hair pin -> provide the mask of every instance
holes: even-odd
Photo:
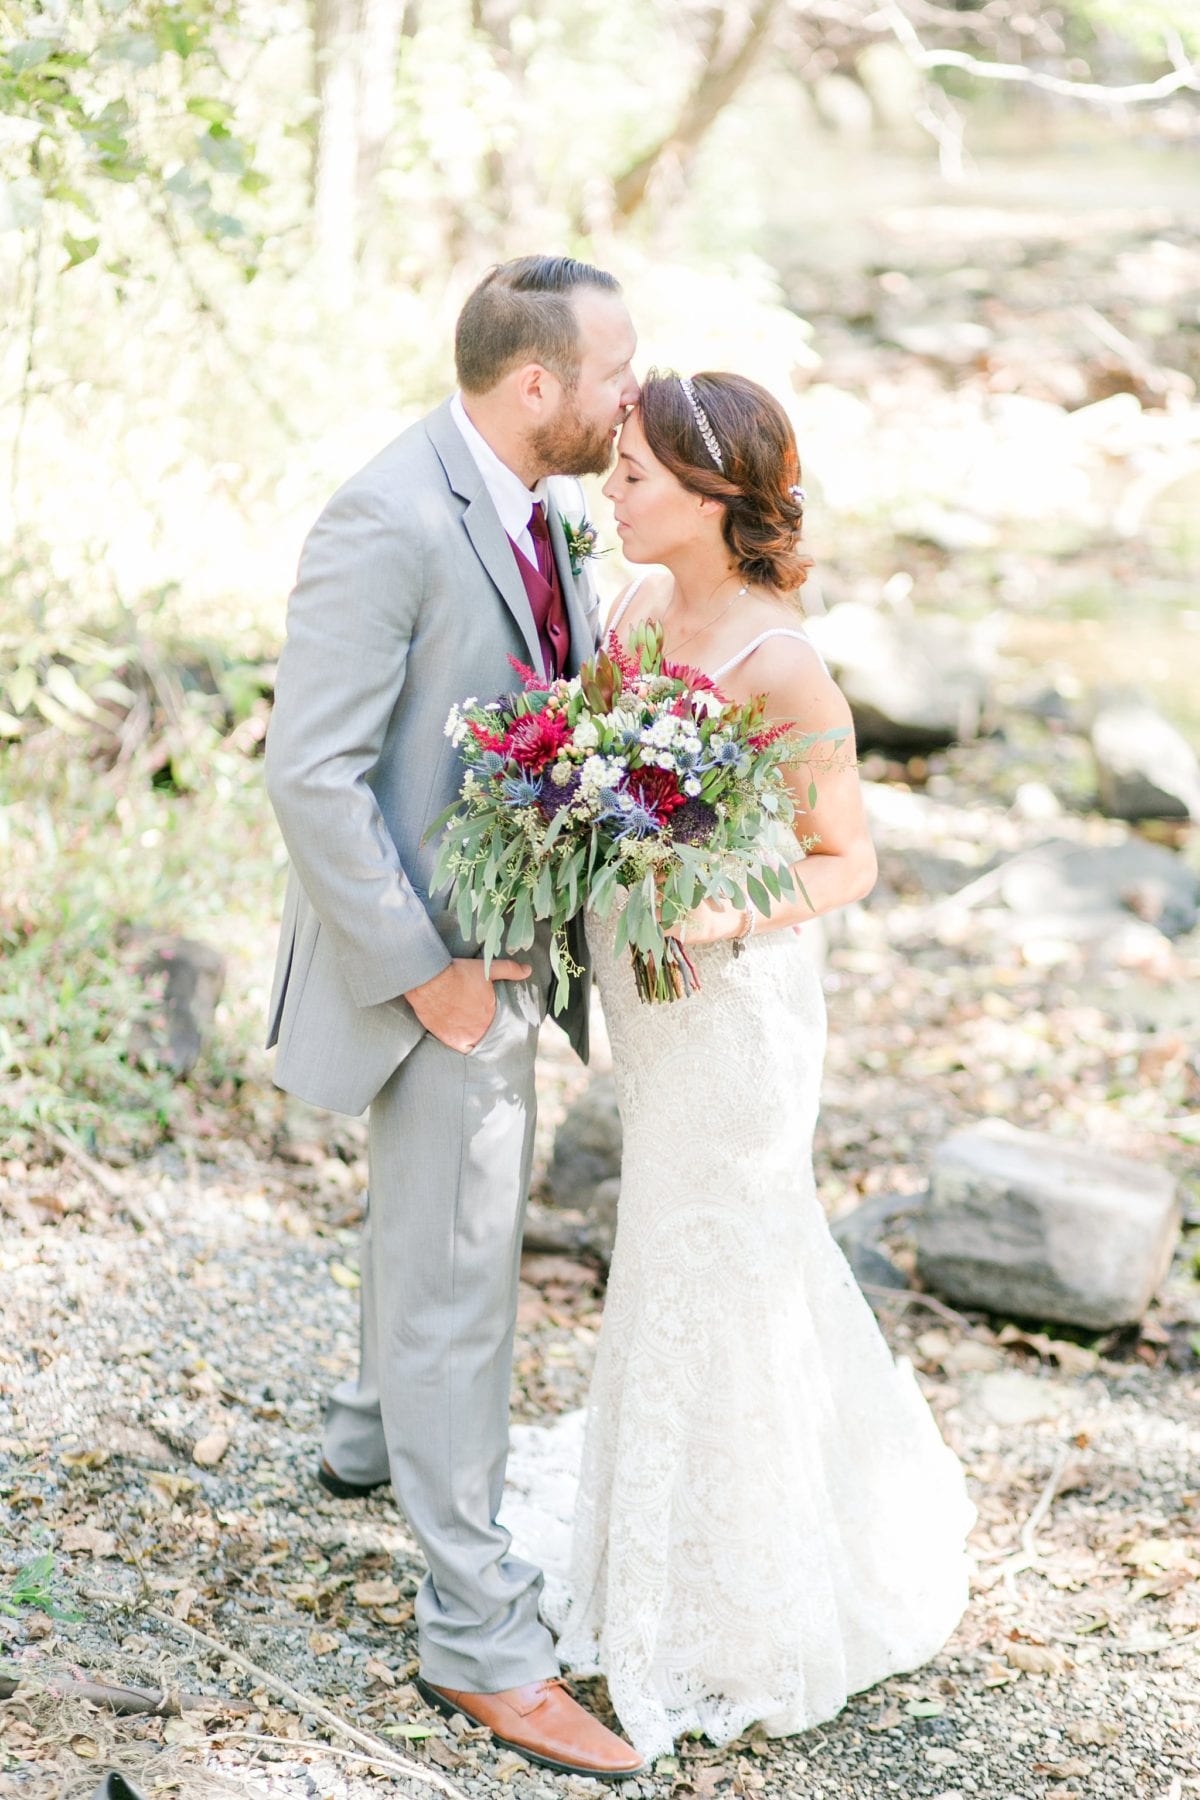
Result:
[[[789,492],[798,507],[803,508],[806,501],[806,492],[804,488],[798,485],[793,485],[789,488]]]
[[[696,394],[691,378],[680,377],[680,385],[690,405],[699,431],[707,449],[717,469],[724,475],[724,461],[719,444],[710,422]]]

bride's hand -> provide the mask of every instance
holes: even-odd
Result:
[[[687,947],[705,945],[740,937],[746,933],[746,913],[726,898],[710,899],[705,900],[683,919],[667,929],[666,935],[675,938]]]

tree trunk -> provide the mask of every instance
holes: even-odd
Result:
[[[757,0],[739,37],[730,45],[721,48],[725,10],[722,6],[715,19],[697,80],[681,105],[672,128],[617,179],[614,188],[615,212],[626,220],[644,204],[657,172],[672,165],[681,170],[690,162],[708,131],[745,81],[780,9],[780,0]]]
[[[336,298],[347,298],[352,290],[357,259],[376,217],[378,180],[393,125],[397,54],[401,36],[416,30],[417,6],[402,0],[313,0],[314,71],[318,110],[313,196],[317,253],[327,290]]]
[[[314,79],[318,106],[313,192],[314,224],[317,258],[323,284],[332,299],[347,300],[353,287],[357,242],[357,174],[359,143],[357,60],[357,0],[313,0]]]

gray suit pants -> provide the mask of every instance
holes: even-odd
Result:
[[[377,1482],[390,1476],[400,1505],[426,1557],[428,1569],[416,1601],[422,1673],[435,1684],[465,1691],[494,1692],[558,1674],[552,1638],[538,1617],[541,1571],[511,1554],[509,1536],[497,1523],[508,1447],[509,1391],[523,1221],[530,1171],[535,1113],[534,1053],[547,985],[536,977],[522,984],[498,983],[496,1017],[478,1046],[464,1056],[425,1034],[374,1099],[369,1116],[370,1200],[361,1249],[362,1334],[359,1375],[335,1389],[327,1413],[323,1454],[346,1481]]]

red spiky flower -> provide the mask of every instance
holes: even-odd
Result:
[[[527,690],[538,692],[549,692],[551,684],[531,667],[523,663],[513,655],[509,654],[507,660]]]
[[[570,727],[561,715],[542,713],[523,715],[513,722],[505,732],[501,745],[501,752],[528,772],[539,773],[556,758],[559,752],[571,739]]]
[[[604,647],[610,659],[619,669],[624,679],[630,681],[637,679],[641,672],[639,661],[629,655],[623,647],[617,634],[613,629],[609,631]]]

